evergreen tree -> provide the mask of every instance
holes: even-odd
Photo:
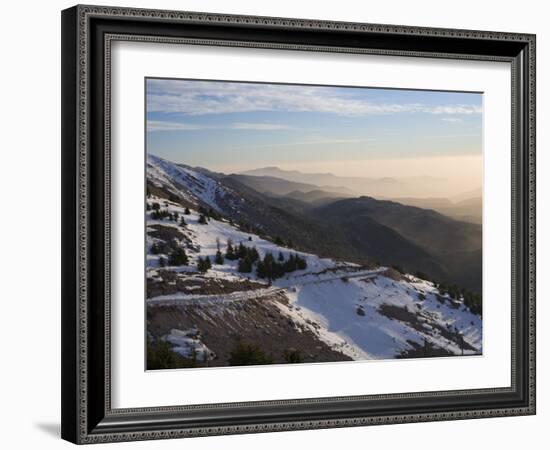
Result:
[[[215,258],[215,263],[219,265],[225,264],[224,263],[224,258],[220,250],[217,250]]]
[[[278,259],[279,262],[283,262],[285,259],[283,254],[280,250],[279,252]]]
[[[284,246],[284,243],[281,237],[279,236],[278,235],[275,239],[275,244],[279,246]]]
[[[152,205],[152,209],[156,211],[160,210],[160,204],[157,202],[153,202]]]
[[[242,273],[250,273],[252,270],[252,262],[246,257],[244,258],[239,259],[238,267],[238,271]]]
[[[186,215],[190,215],[190,211],[188,207],[186,207],[184,211],[185,216]]]
[[[216,220],[220,220],[221,218],[220,214],[216,211],[214,209],[210,208],[207,213],[207,216]]]
[[[154,243],[153,243],[150,249],[150,252],[155,255],[160,253],[160,251],[159,247],[156,242]]]
[[[166,260],[162,255],[158,260],[159,267],[165,267],[166,265]]]
[[[296,258],[294,254],[289,254],[287,261],[284,263],[283,267],[285,272],[292,272],[296,270],[297,266],[296,262]]]
[[[248,254],[248,255],[252,262],[254,262],[258,260],[259,258],[259,254],[256,248],[257,247],[253,247],[249,249]]]
[[[296,255],[296,269],[299,270],[305,270],[307,267],[307,263],[306,259]]]
[[[198,258],[197,267],[198,271],[202,273],[206,273],[208,269],[208,264],[205,259],[204,259],[201,257]]]
[[[239,258],[244,258],[247,254],[247,249],[242,242],[241,242],[236,252],[236,257]]]
[[[177,247],[170,255],[170,265],[178,266],[183,265],[188,265],[188,258],[186,254],[184,249],[180,247]]]
[[[182,216],[181,215],[180,222],[180,226],[185,226],[187,225],[184,217]]]
[[[258,261],[256,269],[257,276],[261,278],[266,278],[267,274],[266,266],[262,260],[261,260],[259,261]]]
[[[201,214],[198,221],[199,224],[207,224],[208,222],[206,216],[203,214]]]
[[[237,259],[232,243],[231,239],[228,239],[227,244],[227,246],[225,258],[229,260],[233,260]]]

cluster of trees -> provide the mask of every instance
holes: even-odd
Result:
[[[259,258],[259,253],[255,247],[247,247],[241,242],[237,248],[230,239],[228,240],[225,255],[221,252],[219,239],[217,239],[217,250],[215,258],[215,264],[223,264],[225,259],[232,260],[239,260],[238,267],[239,272],[246,273],[252,272],[253,265]]]
[[[197,367],[196,357],[189,358],[185,358],[174,352],[170,344],[159,339],[152,341],[148,337],[147,344],[147,370],[155,370],[175,368],[186,368]]]
[[[165,209],[154,209],[153,207],[153,211],[151,213],[151,218],[155,220],[159,220],[168,219],[168,220],[177,222],[180,218],[179,213],[177,212],[172,213]],[[185,221],[183,217],[181,217],[181,225],[185,225]]]
[[[239,342],[231,352],[228,361],[229,365],[234,366],[258,365],[271,364],[275,363],[273,356],[266,353],[258,344]],[[285,363],[299,363],[304,362],[301,353],[297,350],[292,348],[285,351],[282,356]]]
[[[151,204],[147,203],[147,210],[151,211],[151,218],[155,220],[162,220],[166,219],[177,222],[179,221],[181,226],[185,226],[186,222],[183,216],[176,212],[171,213],[166,209],[162,209],[158,202],[154,202]],[[191,214],[190,210],[186,207],[183,214],[187,215]],[[205,223],[207,223],[205,219]]]
[[[261,237],[266,237],[263,229],[257,226],[251,225],[250,223],[244,222],[239,222],[238,225],[239,229],[245,232],[255,234]],[[232,224],[232,222],[230,219],[230,223]]]
[[[208,208],[208,209],[201,206],[198,208],[198,212],[200,216],[204,216],[206,220],[212,219],[217,220],[221,220],[222,216],[212,208]]]
[[[459,301],[462,300],[472,313],[481,316],[482,314],[482,299],[481,295],[477,294],[455,284],[444,282],[433,281],[425,272],[418,271],[413,274],[417,277],[424,280],[433,282],[442,295],[449,295],[451,298]]]
[[[238,268],[239,272],[246,273],[252,272],[253,266],[254,263],[259,260],[259,253],[255,247],[247,247],[241,242],[238,247],[234,247],[230,239],[228,242],[225,257],[230,260],[238,260]]]
[[[268,356],[257,344],[252,344],[239,342],[230,354],[228,361],[231,366],[257,365],[270,364],[274,362],[272,357]]]
[[[165,267],[168,263],[173,266],[188,265],[189,261],[188,257],[184,249],[180,247],[178,247],[170,251],[172,252],[168,255],[168,262],[166,259],[164,256],[160,256],[158,262],[160,267]],[[158,254],[163,251],[157,243],[153,243],[149,251],[153,254]]]
[[[482,312],[482,299],[480,295],[467,290],[458,286],[454,284],[450,284],[442,282],[440,283],[436,283],[436,286],[443,295],[448,294],[452,298],[458,300],[462,299],[464,303],[470,310],[473,313],[481,316]]]
[[[265,254],[263,260],[257,262],[257,275],[261,278],[265,278],[272,280],[282,277],[286,273],[292,272],[298,270],[303,270],[307,268],[307,261],[303,258],[296,254],[290,254],[287,260],[285,260],[281,252],[277,261],[270,252]]]
[[[238,271],[242,273],[248,273],[252,272],[253,266],[254,263],[259,260],[259,254],[255,247],[246,247],[241,243],[237,252],[236,252],[239,258]]]
[[[238,271],[242,273],[251,273],[254,268],[254,264],[256,264],[256,272],[259,277],[271,280],[282,277],[286,273],[292,272],[298,270],[303,270],[307,268],[307,263],[305,259],[296,254],[289,254],[287,260],[281,251],[276,259],[271,253],[267,253],[262,260],[255,246],[245,246],[242,242],[236,247],[230,239],[228,239],[225,254],[221,252],[220,242],[218,238],[217,243],[217,251],[214,260],[215,264],[223,264],[226,259],[233,261],[238,261]]]
[[[284,246],[288,248],[293,248],[294,246],[293,242],[289,239],[286,241],[285,241],[279,236],[277,236],[274,241],[276,245],[280,246]]]
[[[169,218],[169,220],[172,220],[172,216],[170,212],[166,210],[153,210],[153,212],[151,214],[151,218],[155,220],[162,220],[166,218]]]

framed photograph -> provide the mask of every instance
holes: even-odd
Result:
[[[535,414],[535,35],[91,6],[76,6],[62,12],[62,258],[62,437],[76,444]]]

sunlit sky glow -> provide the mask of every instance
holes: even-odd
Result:
[[[428,175],[462,179],[465,188],[481,186],[482,120],[482,94],[388,89],[337,87],[184,80],[146,79],[147,127],[147,151],[170,160],[228,173],[268,166],[312,172],[331,172],[340,176],[393,177]]]

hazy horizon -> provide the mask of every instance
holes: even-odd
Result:
[[[482,93],[421,91],[352,87],[341,87],[184,80],[147,79],[147,151],[176,162],[224,173],[236,173],[270,166],[307,173],[331,173],[340,177],[390,178],[433,177],[446,180],[434,187],[433,196],[449,196],[482,187]]]

